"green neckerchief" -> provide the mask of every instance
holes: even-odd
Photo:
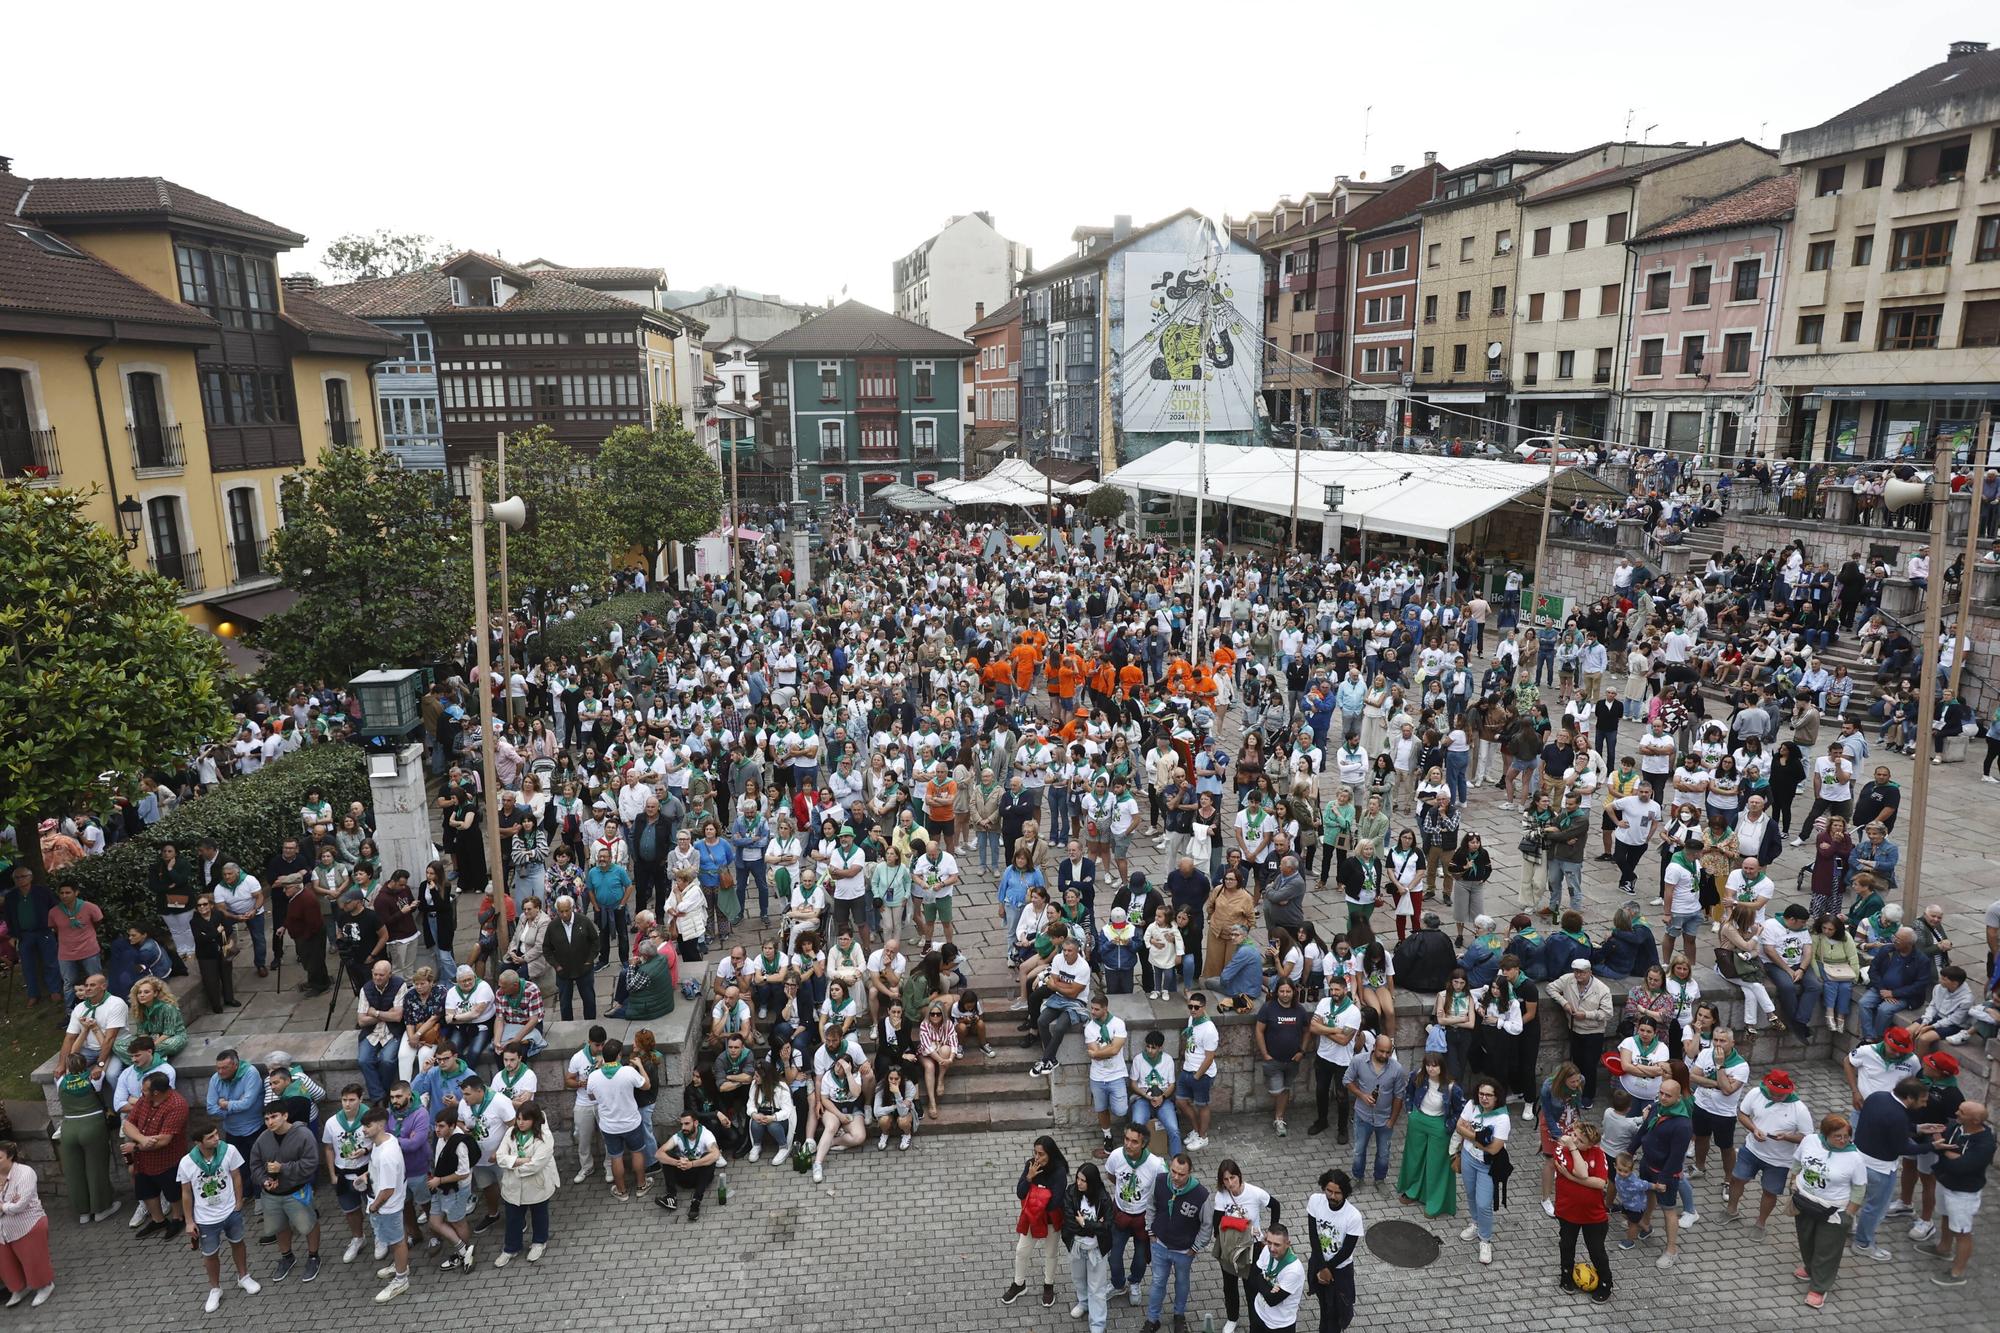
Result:
[[[1747,1065],[1747,1060],[1737,1051],[1732,1049],[1728,1057],[1722,1063],[1721,1068],[1724,1072],[1739,1065]]]
[[[1267,1283],[1275,1285],[1275,1278],[1288,1266],[1298,1261],[1295,1252],[1288,1248],[1284,1255],[1272,1263],[1265,1266],[1264,1275]]]
[[[1453,1013],[1469,1010],[1471,1002],[1470,991],[1450,993],[1448,1008]]]
[[[1937,1079],[1928,1073],[1924,1073],[1919,1076],[1921,1080],[1929,1089],[1946,1089],[1958,1087],[1958,1076],[1949,1076]]]
[[[63,905],[59,899],[57,905],[68,919],[72,928],[82,928],[81,911],[86,901],[79,896],[74,907]],[[93,1011],[96,1006],[92,1006]]]
[[[740,1072],[752,1061],[753,1053],[746,1049],[737,1056],[728,1058],[727,1072],[732,1075]]]
[[[1170,1190],[1169,1203],[1170,1210],[1180,1197],[1184,1196],[1198,1186],[1199,1182],[1191,1172],[1185,1186],[1174,1186],[1170,1176],[1166,1179]]]
[[[1102,1045],[1108,1045],[1112,1039],[1110,1031],[1110,1020],[1107,1018],[1099,1023],[1099,1036],[1097,1044]]]
[[[842,1075],[835,1071],[831,1071],[836,1089],[836,1100],[845,1100],[851,1097],[851,1088],[847,1077]]]
[[[1684,1095],[1680,1100],[1670,1105],[1656,1104],[1655,1108],[1660,1116],[1679,1116],[1691,1119],[1692,1101]]]
[[[616,1059],[600,1059],[595,1072],[603,1073],[607,1078],[615,1077],[620,1067],[620,1061]]]
[[[590,1073],[595,1071],[602,1067],[601,1057],[591,1053],[587,1045],[578,1051],[578,1055],[584,1057],[589,1067],[584,1077],[587,1079]]]
[[[507,1090],[511,1098],[512,1091],[529,1072],[529,1067],[524,1063],[511,1072],[503,1066],[499,1073],[500,1080]]]
[[[194,1160],[200,1173],[205,1176],[213,1177],[222,1175],[222,1164],[226,1156],[229,1146],[226,1142],[219,1143],[212,1160],[203,1150],[198,1142],[191,1147],[189,1156]]]
[[[1649,1064],[1653,1063],[1652,1052],[1663,1044],[1656,1038],[1651,1042],[1644,1042],[1637,1038],[1635,1034],[1633,1039],[1635,1043],[1635,1050],[1641,1062]]]
[[[1680,983],[1670,977],[1667,982],[1667,986],[1674,997],[1674,1014],[1677,1019],[1682,1014],[1689,1004],[1688,990],[1694,985],[1691,981],[1687,983]]]
[[[1148,1150],[1142,1147],[1137,1158],[1133,1157],[1129,1150],[1121,1148],[1121,1152],[1128,1165],[1128,1169],[1135,1170],[1143,1164],[1148,1155]]]
[[[700,1135],[699,1126],[692,1138],[684,1132],[677,1132],[675,1138],[681,1147],[683,1159],[691,1159],[696,1156]]]
[[[344,1135],[351,1136],[358,1130],[368,1109],[368,1104],[362,1101],[358,1110],[351,1118],[344,1108],[335,1115]]]
[[[516,1130],[513,1135],[514,1142],[517,1153],[525,1153],[531,1146],[536,1136],[532,1131],[522,1131]]]
[[[1160,1058],[1154,1056],[1149,1052],[1142,1052],[1142,1057],[1145,1061],[1150,1075],[1148,1082],[1150,1086],[1162,1086],[1164,1082],[1159,1075]]]
[[[1893,1056],[1887,1046],[1886,1041],[1880,1041],[1874,1044],[1874,1048],[1886,1068],[1893,1068],[1909,1057],[1905,1056]]]
[[[1562,931],[1561,933],[1584,945],[1589,946],[1591,942],[1589,940],[1586,933],[1581,931]]]
[[[1699,871],[1695,861],[1688,857],[1684,849],[1677,849],[1673,855],[1671,861],[1684,867],[1694,876],[1698,878]]]
[[[1184,1050],[1191,1044],[1196,1030],[1200,1024],[1207,1023],[1211,1021],[1206,1014],[1189,1021],[1183,1030],[1183,1035]]]

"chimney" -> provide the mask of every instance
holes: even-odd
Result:
[[[1400,177],[1404,172],[1405,168],[1403,164],[1396,164],[1391,167],[1391,178]]]
[[[1122,241],[1131,233],[1131,215],[1114,215],[1111,240],[1116,241]]]
[[[1426,151],[1423,156],[1425,165],[1434,165],[1437,160],[1437,153],[1434,151]]]
[[[11,174],[12,164],[12,159],[10,156],[0,155],[0,174]]]
[[[316,291],[320,285],[318,278],[310,273],[301,272],[285,275],[281,280],[283,288],[288,291],[310,293]]]
[[[1984,53],[1988,48],[1988,44],[1981,41],[1957,41],[1949,44],[1947,60],[1954,60],[1964,57]]]
[[[975,302],[975,323],[982,321],[985,317],[985,304],[982,302]]]

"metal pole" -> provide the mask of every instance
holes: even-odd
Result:
[[[1193,567],[1191,573],[1191,607],[1189,649],[1190,660],[1199,661],[1203,643],[1201,593],[1203,542],[1203,507],[1206,485],[1205,453],[1207,411],[1206,406],[1208,374],[1204,364],[1213,300],[1213,264],[1206,267],[1202,312],[1198,327],[1197,386],[1198,407],[1197,428],[1197,468],[1196,523]]]
[[[470,483],[472,512],[471,537],[476,623],[476,660],[479,676],[483,818],[490,891],[495,901],[498,953],[504,957],[508,944],[504,879],[498,831],[497,782],[495,771],[488,589],[485,554],[485,530],[488,508],[484,493],[484,460],[475,455],[470,461]]]
[[[730,498],[728,531],[726,535],[726,544],[728,556],[728,574],[733,588],[736,581],[738,556],[737,543],[740,519],[739,478],[739,455],[738,442],[732,438],[730,445]],[[739,418],[735,430],[740,431],[743,418]],[[648,579],[655,577],[655,571],[647,570]]]
[[[1543,579],[1555,480],[1557,475],[1557,458],[1560,451],[1564,424],[1564,414],[1559,412],[1556,417],[1550,453],[1549,472],[1545,487],[1533,581],[1529,595],[1528,640],[1523,645],[1522,657],[1532,667],[1539,648],[1539,640],[1533,632],[1536,604],[1543,596]]]
[[[507,553],[507,527],[502,523],[497,533],[501,610],[501,666],[503,697],[507,700],[506,715],[512,721],[511,668],[511,625],[512,617],[509,587]],[[495,486],[497,495],[504,497],[506,493],[505,448],[506,432],[497,433]]]
[[[1930,585],[1925,590],[1925,618],[1921,645],[1920,697],[1917,730],[1919,748],[1912,785],[1910,832],[1902,881],[1905,921],[1917,920],[1930,773],[1934,742],[1932,735],[1939,681],[1939,640],[1943,598],[1942,576],[1948,518],[1950,443],[1941,439],[1937,447],[1928,500],[1931,521],[1930,562]],[[1968,567],[1963,576],[1969,581],[1973,571]]]
[[[1955,638],[1950,688],[1955,698],[1960,691],[1964,662],[1969,653],[1964,644],[1970,622],[1971,595],[1979,556],[1978,546],[1983,500],[1983,478],[1986,468],[1984,462],[1990,442],[1991,422],[1990,412],[1981,411],[1971,463],[1970,505],[1964,564],[1961,574],[1959,602],[1952,632]]]
[[[1290,519],[1290,545],[1295,551],[1298,544],[1299,498],[1302,463],[1302,429],[1295,417],[1293,424],[1294,430],[1294,472]]]

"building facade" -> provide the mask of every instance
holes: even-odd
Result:
[[[707,331],[698,321],[474,252],[464,252],[444,262],[397,276],[320,288],[319,299],[359,319],[405,334],[414,325],[426,332],[434,360],[438,407],[437,439],[444,465],[462,491],[470,457],[493,452],[498,435],[546,425],[566,446],[593,455],[606,436],[619,426],[652,423],[663,410],[686,420],[702,384],[686,384],[703,362],[685,353]]]
[[[1776,155],[1742,139],[1702,147],[1614,143],[1597,146],[1528,181],[1522,205],[1514,308],[1518,316],[1513,348],[1511,414],[1522,435],[1549,435],[1560,415],[1568,438],[1613,443],[1620,414],[1620,362],[1632,256],[1624,242],[1638,230],[1773,173]],[[1758,289],[1760,276],[1744,265],[1745,288]]]
[[[952,217],[941,230],[892,265],[896,316],[940,331],[957,332],[978,321],[977,306],[996,310],[1012,298],[1017,284],[1033,265],[1029,247],[1006,239],[994,226],[991,214],[983,211]]]
[[[969,408],[972,427],[967,450],[968,475],[981,474],[1001,457],[1018,450],[1019,437],[1022,299],[1014,298],[988,315],[983,305],[977,308],[979,319],[966,330],[966,339],[974,346]]]
[[[701,344],[708,356],[716,402],[704,421],[712,420],[719,465],[736,468],[741,497],[745,503],[780,503],[789,499],[791,459],[760,429],[761,366],[755,350],[758,345],[824,312],[822,308],[724,288],[688,300],[670,301],[670,307],[685,318],[707,326]]]
[[[1421,206],[1423,240],[1418,277],[1419,324],[1408,407],[1413,433],[1458,438],[1498,438],[1506,434],[1508,394],[1512,386],[1507,369],[1515,322],[1512,294],[1516,278],[1521,196],[1528,178],[1559,168],[1572,154],[1518,149],[1441,173],[1431,199]],[[1508,290],[1508,305],[1496,314],[1490,297],[1497,288]],[[1468,315],[1458,319],[1461,292]]]
[[[1797,196],[1797,178],[1784,173],[1763,179],[1644,229],[1628,241],[1631,277],[1622,361],[1619,438],[1642,447],[1663,448],[1716,466],[1753,453],[1764,417],[1777,409],[1766,374],[1784,283],[1788,229]]]
[[[757,354],[764,376],[763,433],[795,460],[789,497],[819,506],[865,505],[882,486],[894,483],[916,486],[963,476],[964,382],[974,350],[970,343],[850,300],[758,346]]]
[[[1980,411],[2000,408],[2000,105],[2000,54],[1976,42],[1952,43],[1947,58],[1813,128],[1784,135],[1779,156],[1800,175],[1772,377],[1783,395],[1784,417],[1768,428],[1769,447],[1796,457],[1848,461],[1929,455],[1943,437],[1965,454]]]
[[[87,512],[105,529],[123,534],[134,558],[180,586],[182,608],[198,623],[232,634],[279,609],[268,544],[282,520],[282,483],[332,444],[377,448],[369,367],[396,352],[396,340],[278,281],[277,256],[305,241],[292,231],[161,178],[27,179],[0,161],[0,419],[0,471],[7,479],[85,491]]]

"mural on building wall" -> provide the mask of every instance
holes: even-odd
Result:
[[[1176,252],[1137,251],[1125,256],[1125,328],[1122,419],[1124,431],[1179,433],[1194,430],[1204,422],[1214,431],[1254,429],[1261,362],[1257,344],[1261,261],[1254,255],[1225,254],[1209,258]],[[1239,308],[1239,299],[1251,307],[1247,312]]]

